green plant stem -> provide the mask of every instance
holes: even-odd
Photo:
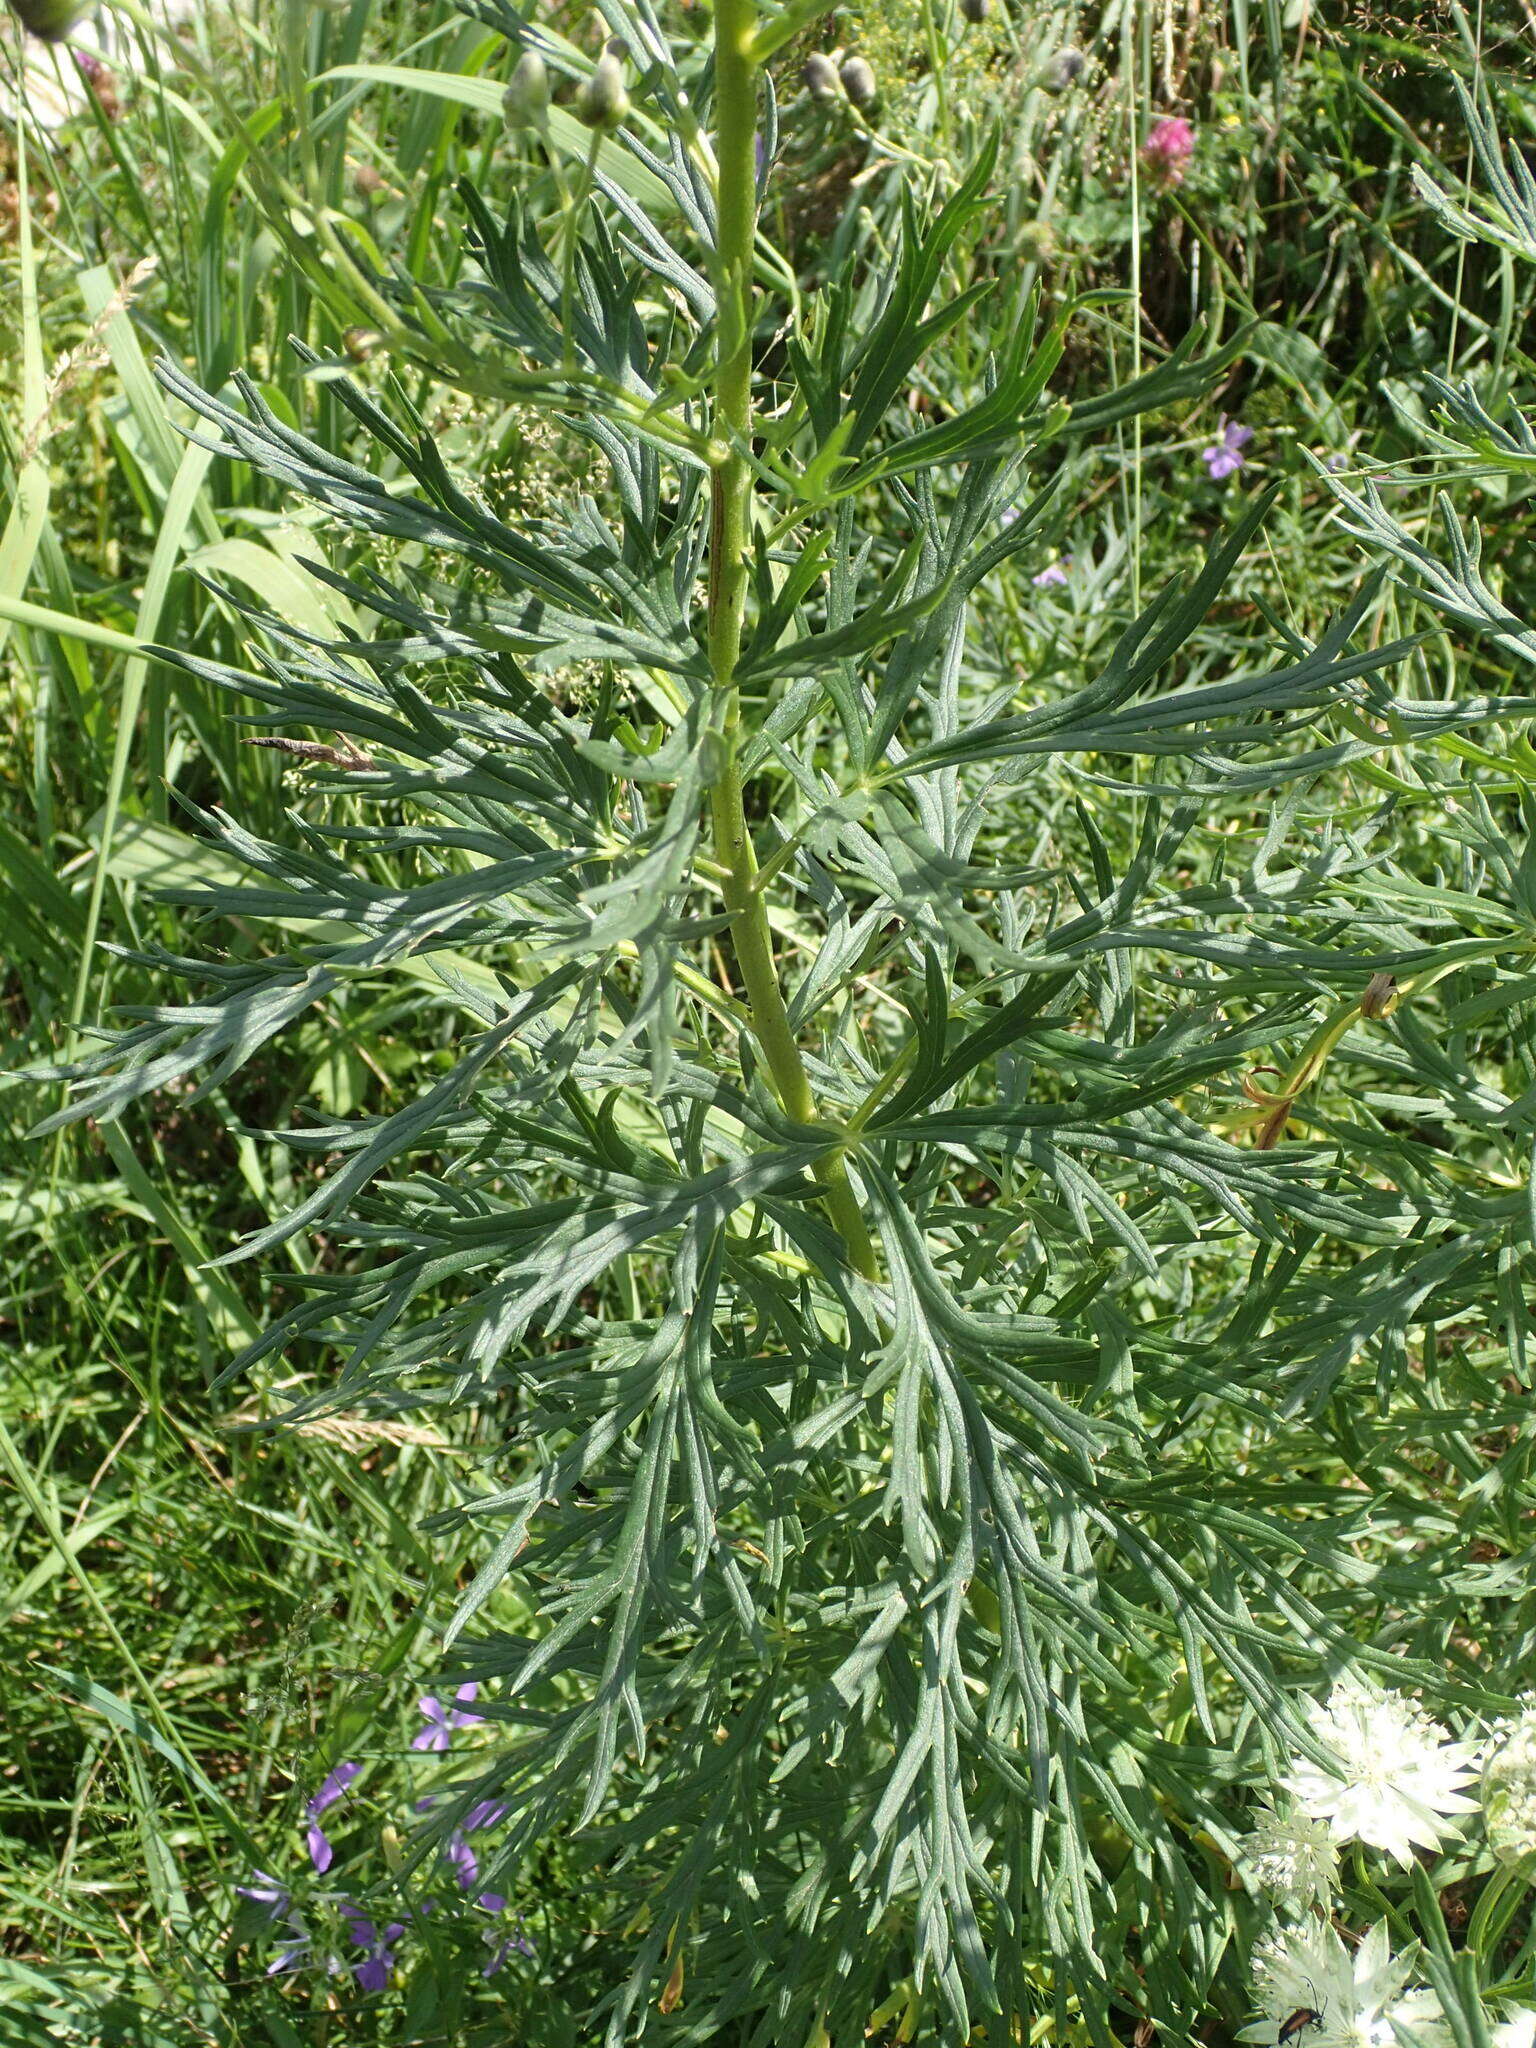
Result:
[[[769,922],[746,818],[738,748],[740,710],[736,680],[749,582],[750,440],[752,421],[752,272],[756,225],[756,125],[757,67],[750,43],[756,26],[756,0],[717,0],[715,11],[716,155],[718,170],[716,277],[719,339],[715,378],[715,437],[722,450],[712,481],[707,642],[725,746],[723,765],[710,794],[714,852],[723,869],[722,894],[732,917],[731,936],[755,1036],[785,1111],[799,1124],[815,1121],[815,1102],[779,982]],[[844,1240],[850,1263],[868,1278],[877,1274],[873,1245],[840,1155],[831,1155],[817,1167],[829,1214]]]

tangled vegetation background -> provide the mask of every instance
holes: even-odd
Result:
[[[0,537],[1,1505],[0,2030],[7,2041],[519,2043],[1292,2042],[1339,2048],[1531,2048],[1536,2035],[1536,1680],[1530,1327],[1536,920],[1530,315],[1536,299],[1536,17],[1500,8],[899,0],[839,9],[344,1],[109,9],[13,0],[0,94],[5,529]]]

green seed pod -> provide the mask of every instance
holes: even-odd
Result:
[[[990,0],[959,0],[961,14],[968,23],[979,24],[985,21],[990,11]]]
[[[624,85],[620,61],[613,53],[605,51],[576,97],[575,110],[578,119],[589,129],[611,132],[621,126],[629,111],[630,101]]]
[[[542,57],[532,50],[523,53],[515,67],[503,97],[503,115],[508,128],[537,126],[544,117],[551,96],[547,68]]]
[[[805,61],[802,71],[803,81],[812,98],[822,104],[835,103],[841,95],[837,69],[829,57],[814,51]]]
[[[843,89],[850,103],[862,111],[870,110],[878,100],[878,83],[872,67],[863,57],[853,56],[845,60],[839,74]]]
[[[59,41],[66,38],[85,9],[83,0],[9,0],[10,9],[31,34],[45,41]]]

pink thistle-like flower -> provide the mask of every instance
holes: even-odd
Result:
[[[1168,116],[1155,121],[1140,151],[1143,162],[1157,183],[1169,187],[1180,184],[1195,150],[1195,134],[1190,122],[1182,117]]]

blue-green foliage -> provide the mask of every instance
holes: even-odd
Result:
[[[724,742],[702,629],[709,503],[700,379],[712,357],[711,198],[675,127],[669,155],[628,135],[604,144],[569,291],[559,222],[466,188],[467,281],[396,301],[422,359],[462,363],[568,415],[607,466],[601,492],[513,526],[445,462],[398,389],[385,404],[311,356],[376,453],[363,463],[288,425],[248,380],[218,398],[169,364],[160,374],[227,455],[382,546],[375,572],[315,570],[368,620],[366,636],[320,642],[264,611],[258,669],[161,650],[265,736],[343,739],[277,837],[204,809],[196,828],[250,875],[174,899],[266,935],[266,950],[216,962],[144,955],[197,988],[188,1008],[154,1008],[73,1068],[72,1117],[112,1118],[152,1090],[282,1056],[280,1034],[350,985],[425,961],[463,1018],[450,1067],[394,1112],[286,1131],[302,1194],[231,1259],[322,1229],[330,1249],[228,1373],[278,1353],[330,1360],[328,1388],[295,1411],[499,1408],[509,1440],[461,1506],[484,1554],[450,1634],[500,1733],[472,1790],[511,1809],[487,1881],[509,1880],[567,1828],[638,1918],[602,2015],[615,2041],[649,2024],[669,2040],[851,2043],[906,1982],[932,2040],[1043,2011],[1105,2043],[1116,2011],[1176,2028],[1233,1993],[1232,1795],[1307,1735],[1293,1696],[1352,1664],[1496,1702],[1528,1683],[1507,1632],[1467,1645],[1465,1612],[1510,1582],[1458,1543],[1459,1488],[1525,1547],[1530,1079],[1525,1033],[1536,871],[1459,757],[1429,744],[1536,715],[1519,691],[1415,694],[1412,636],[1361,635],[1380,588],[1362,554],[1358,592],[1315,640],[1270,618],[1245,669],[1208,674],[1197,637],[1271,508],[1263,495],[1234,511],[1199,571],[1156,592],[1088,679],[1033,689],[974,648],[975,607],[1044,559],[1059,484],[1118,427],[1194,395],[1236,357],[1192,341],[1136,386],[1058,400],[1064,321],[1021,298],[973,390],[930,367],[984,291],[991,153],[931,220],[909,202],[884,284],[856,276],[798,307],[764,297],[754,587],[741,673],[753,832],[817,1119],[789,1120],[754,1049],[706,827]],[[1440,872],[1398,858],[1393,794],[1335,821],[1314,794],[1324,773],[1395,774],[1417,744],[1411,798],[1445,806]],[[1422,571],[1451,618],[1518,639],[1460,544],[1442,572],[1369,496],[1349,498],[1364,530]],[[853,1270],[817,1173],[843,1159],[878,1247],[878,1278]],[[631,22],[656,118],[708,94]],[[1330,1017],[1350,1090],[1314,1088],[1306,1042]],[[612,151],[671,195],[659,218],[605,164]],[[902,402],[920,373],[944,391],[943,416],[918,425]],[[539,1617],[515,1633],[498,1616],[510,1576]],[[1358,1009],[1376,975],[1402,991],[1389,1016]],[[1502,433],[1446,388],[1466,433]]]

